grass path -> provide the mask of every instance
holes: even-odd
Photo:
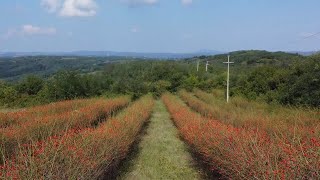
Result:
[[[120,174],[119,179],[138,179],[136,180],[153,179],[201,179],[201,173],[193,164],[192,157],[188,151],[188,147],[179,139],[178,131],[172,122],[164,104],[159,99],[156,103],[152,118],[151,119],[144,136],[142,138],[133,157],[128,160],[120,170]]]

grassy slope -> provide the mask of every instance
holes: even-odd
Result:
[[[179,139],[179,135],[177,130],[170,119],[170,116],[164,105],[161,101],[157,101],[152,118],[145,134],[140,143],[136,154],[125,164],[120,176],[119,179],[201,179],[200,172],[192,164],[192,158],[188,151],[187,146]]]
[[[12,108],[1,108],[0,106],[0,113],[14,112],[24,110],[20,108],[10,109]]]

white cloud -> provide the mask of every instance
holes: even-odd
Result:
[[[123,2],[129,5],[129,6],[133,6],[148,5],[153,5],[157,4],[159,0],[120,0]]]
[[[61,8],[61,5],[62,1],[60,0],[42,0],[41,2],[41,6],[45,9],[50,13],[54,13],[55,12],[60,8]]]
[[[140,32],[140,29],[137,27],[133,27],[129,30],[133,33],[137,33]]]
[[[94,0],[65,0],[63,4],[63,6],[59,14],[62,16],[72,17],[79,16],[79,17],[94,16],[96,13],[97,5]]]
[[[193,0],[181,0],[181,3],[184,5],[191,5],[193,2]]]
[[[12,37],[16,34],[17,34],[17,30],[15,29],[8,29],[6,33],[3,35],[2,34],[2,39],[8,39]]]
[[[61,16],[66,17],[83,17],[94,16],[96,15],[96,11],[98,7],[96,0],[41,0],[41,6],[45,9],[50,13],[56,13]],[[121,2],[127,4],[127,5],[132,7],[143,6],[151,6],[157,4],[161,0],[118,0]],[[182,4],[183,5],[187,6],[192,4],[194,0],[180,0]]]
[[[45,9],[50,13],[57,13],[61,16],[68,17],[83,17],[94,16],[98,7],[98,6],[95,1],[96,0],[41,0],[41,6]]]
[[[57,33],[57,31],[55,28],[49,27],[41,27],[30,25],[24,25],[19,28],[13,29],[8,29],[7,33],[6,33],[1,37],[4,39],[10,39],[11,37],[20,36],[27,36],[42,35],[46,36],[53,35]]]
[[[21,33],[24,35],[52,35],[56,34],[56,29],[51,27],[47,28],[48,27],[39,27],[31,25],[23,25],[21,29]]]

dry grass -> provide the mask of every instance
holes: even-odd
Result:
[[[245,99],[238,97],[231,99],[230,103],[226,103],[222,96],[217,97],[199,90],[194,92],[199,99],[195,97],[190,93],[183,91],[179,92],[180,97],[192,108],[203,115],[209,118],[218,120],[236,127],[259,128],[271,134],[275,133],[279,136],[305,136],[314,132],[319,132],[317,135],[320,135],[320,116],[319,110],[311,109],[288,108],[277,105],[270,105],[263,103],[245,100]]]

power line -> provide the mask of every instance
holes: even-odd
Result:
[[[320,32],[318,32],[313,34],[312,34],[303,38],[304,39],[308,39],[308,38],[316,36],[320,34]]]

